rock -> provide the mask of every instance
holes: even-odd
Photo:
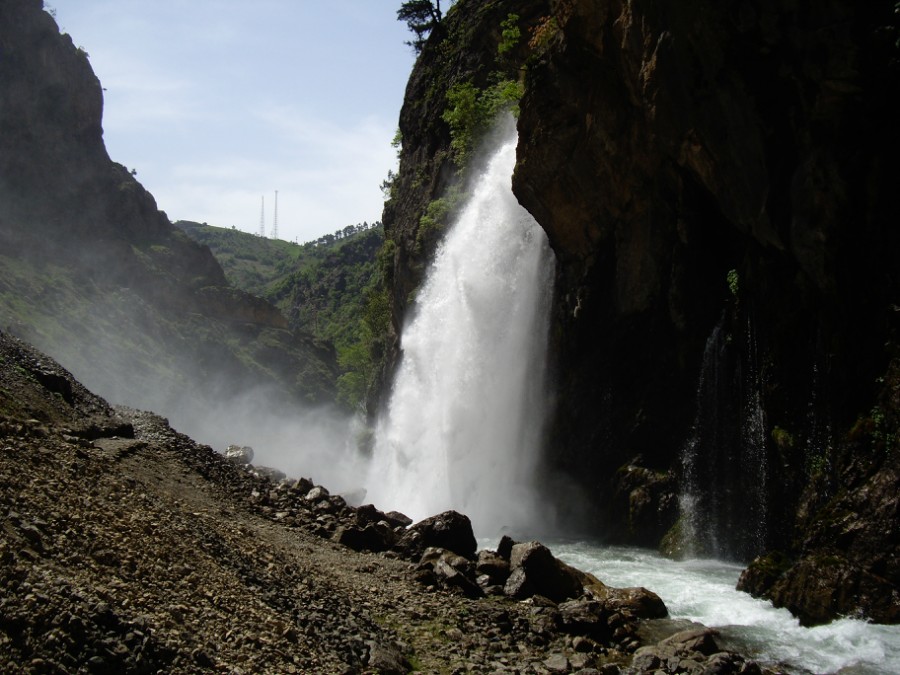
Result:
[[[327,500],[330,495],[329,491],[325,488],[321,486],[316,486],[309,490],[303,498],[307,501],[316,503],[325,500]]]
[[[395,527],[407,527],[413,523],[413,520],[404,514],[397,511],[390,511],[385,514],[385,519]]]
[[[583,600],[579,599],[561,603],[558,607],[562,624],[561,629],[568,634],[587,637],[598,642],[607,642],[610,637],[610,628],[607,622],[607,613],[602,604],[595,600]]]
[[[543,665],[550,673],[565,673],[569,672],[569,659],[563,654],[552,654],[551,656],[544,660]]]
[[[642,587],[626,588],[622,589],[610,587],[603,585],[591,584],[586,587],[590,595],[601,602],[610,614],[618,612],[634,618],[649,619],[659,619],[668,617],[668,611],[662,599],[656,594]]]
[[[473,562],[451,551],[435,547],[430,547],[424,552],[417,569],[420,572],[429,572],[420,579],[436,583],[447,590],[461,593],[467,597],[474,598],[482,597],[484,593],[480,586],[473,580],[474,567]]]
[[[446,549],[471,560],[475,558],[477,545],[469,518],[464,515],[454,511],[448,511],[441,514],[423,520],[411,526],[398,542],[395,548],[403,557],[417,561],[428,547],[435,547]]]
[[[518,543],[510,537],[503,534],[497,548],[497,554],[508,562],[510,559],[512,549],[514,545]]]
[[[391,528],[382,520],[380,523],[370,523],[362,527],[358,525],[350,525],[338,528],[332,538],[340,544],[357,551],[383,552],[389,550],[395,544],[396,536]]]
[[[486,576],[490,585],[504,585],[509,576],[510,570],[509,561],[498,554],[490,551],[483,550],[478,553],[475,570],[477,574]]]
[[[694,652],[707,656],[714,654],[720,651],[714,637],[718,634],[715,630],[707,628],[700,629],[691,629],[677,633],[663,640],[659,645],[673,647],[678,654],[688,654]]]
[[[400,648],[392,644],[387,644],[381,642],[369,643],[368,666],[370,670],[385,675],[404,675],[411,670],[410,665],[404,656]]]
[[[547,547],[535,541],[513,545],[510,555],[510,575],[504,589],[508,596],[517,599],[522,599],[536,595],[542,595],[557,603],[581,595],[583,588],[579,573],[555,558]]]
[[[254,451],[251,447],[247,446],[229,445],[225,451],[225,458],[230,462],[236,465],[247,465],[251,464],[254,456]]]

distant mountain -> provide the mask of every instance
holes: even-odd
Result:
[[[300,406],[334,402],[338,372],[334,350],[290,328],[287,319],[269,302],[230,284],[211,251],[172,225],[151,196],[125,167],[110,161],[102,139],[102,90],[86,56],[36,2],[0,3],[0,199],[0,325],[51,354],[91,388],[114,401],[155,410],[171,417],[184,431],[228,403],[239,402],[242,410],[282,410],[294,415]],[[235,415],[224,411],[219,418],[232,422]],[[261,416],[246,428],[263,426]]]

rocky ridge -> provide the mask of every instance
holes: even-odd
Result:
[[[690,636],[678,634],[649,651],[638,634],[643,619],[666,615],[661,601],[643,589],[612,589],[558,561],[541,544],[502,541],[497,551],[477,553],[468,518],[451,512],[412,525],[400,514],[383,514],[371,505],[355,507],[307,479],[282,479],[248,463],[247,451],[221,455],[172,430],[161,416],[126,408],[113,408],[83,388],[53,361],[6,334],[0,333],[0,618],[0,668],[9,673],[203,672],[394,673],[538,673],[697,672],[716,663],[721,673],[760,673],[755,665]]]

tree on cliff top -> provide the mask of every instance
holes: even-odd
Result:
[[[402,4],[397,13],[398,20],[405,21],[410,30],[416,35],[415,41],[406,43],[414,48],[417,54],[421,51],[425,41],[433,28],[441,22],[442,16],[440,5],[440,0],[433,2],[429,0],[409,0]]]

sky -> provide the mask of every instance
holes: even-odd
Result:
[[[383,201],[380,185],[397,163],[394,139],[406,84],[414,59],[406,26],[395,18],[400,0],[44,0],[59,25],[86,53],[104,89],[104,137],[109,157],[131,169],[172,221],[185,219],[257,233],[265,199],[265,233],[271,237],[277,190],[279,238],[302,243],[356,223],[380,221]]]

